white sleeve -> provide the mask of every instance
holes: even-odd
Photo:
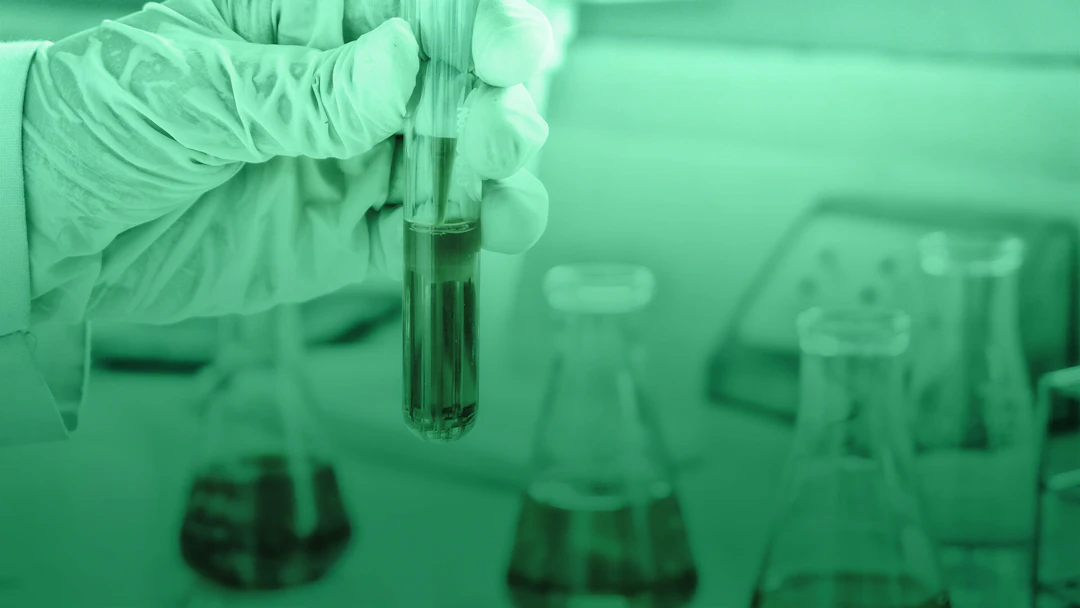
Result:
[[[30,327],[30,282],[23,170],[22,131],[23,101],[28,70],[35,52],[46,43],[0,43],[0,446],[63,439],[76,423],[78,405],[84,395],[88,353],[86,328],[44,328],[32,331]]]

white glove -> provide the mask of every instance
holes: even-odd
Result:
[[[374,267],[395,276],[401,272],[402,221],[394,175],[398,136],[419,69],[418,47],[408,25],[392,16],[396,2],[380,0],[172,0],[77,35],[41,50],[31,67],[24,113],[24,148],[34,320],[104,318],[165,323],[193,316],[252,312],[316,297],[364,279]],[[482,214],[484,248],[515,254],[535,244],[547,222],[547,195],[541,184],[521,168],[546,140],[547,128],[521,84],[533,75],[551,44],[551,28],[542,14],[523,0],[480,0],[474,32],[476,74],[491,80],[470,98],[469,121],[462,133],[462,153],[485,180]]]

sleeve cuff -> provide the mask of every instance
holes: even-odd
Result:
[[[30,299],[31,295],[23,167],[22,133],[24,96],[28,71],[34,55],[41,43],[0,44],[0,107],[0,336],[26,330],[30,323]]]
[[[49,406],[55,402],[53,396],[44,378],[36,366],[29,334],[15,333],[0,337],[0,446],[36,442],[61,440],[67,438],[67,432],[58,409]]]
[[[64,439],[77,420],[77,408],[85,388],[86,352],[86,328],[44,328],[30,332],[30,277],[24,192],[22,136],[24,95],[28,72],[35,53],[46,43],[0,44],[0,192],[0,446]]]
[[[85,323],[77,325],[45,324],[33,327],[29,334],[36,366],[50,390],[55,406],[67,431],[74,431],[78,426],[80,406],[83,402],[87,393],[90,347],[90,325]]]

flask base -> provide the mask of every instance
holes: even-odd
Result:
[[[282,454],[266,454],[211,464],[199,471],[192,486],[180,535],[181,554],[187,565],[205,580],[220,588],[235,591],[274,591],[306,585],[323,579],[344,555],[354,536],[334,470],[329,463],[314,459],[297,462]],[[302,528],[297,513],[297,504],[302,495],[297,489],[300,484],[310,485],[316,513],[315,525],[307,529]],[[309,479],[297,479],[298,473]]]
[[[950,608],[951,604],[946,594],[942,592],[932,592],[916,580],[905,576],[887,576],[871,574],[842,572],[840,573],[793,576],[774,589],[769,590],[757,589],[754,594],[751,607],[756,608]]]
[[[533,484],[524,498],[506,582],[515,608],[547,608],[619,606],[625,608],[682,608],[691,605],[697,591],[698,578],[678,500],[670,487],[658,486],[663,490],[642,500],[641,488],[634,488],[634,494],[610,493],[611,489],[563,482]],[[588,539],[583,546],[579,539]]]

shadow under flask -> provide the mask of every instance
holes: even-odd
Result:
[[[222,319],[218,357],[211,371],[212,384],[203,403],[203,444],[193,476],[180,535],[180,547],[184,561],[204,581],[223,592],[271,591],[295,587],[322,579],[343,556],[354,534],[333,468],[326,454],[318,452],[326,444],[317,440],[310,416],[310,394],[302,369],[298,311],[293,307],[282,307],[259,315]]]
[[[635,266],[580,265],[555,267],[547,275],[544,286],[549,304],[564,320],[561,344],[535,439],[532,476],[524,493],[507,578],[511,599],[518,608],[549,608],[619,606],[626,608],[676,608],[688,605],[697,590],[697,574],[677,494],[670,461],[654,419],[640,396],[630,356],[632,351],[622,326],[624,317],[647,306],[654,289],[654,278],[647,269]]]
[[[911,322],[904,313],[866,310],[812,309],[799,316],[798,326],[801,351],[800,402],[793,448],[752,602],[753,608],[945,608],[950,605],[938,567],[936,548],[924,526],[921,501],[913,474],[912,447],[904,411],[902,355],[908,346]]]

